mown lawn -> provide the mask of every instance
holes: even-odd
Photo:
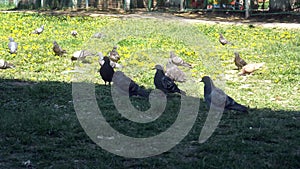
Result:
[[[200,168],[300,168],[300,101],[299,97],[300,71],[300,30],[270,29],[258,27],[193,24],[151,19],[123,19],[108,17],[77,17],[16,13],[0,13],[1,24],[0,31],[0,58],[17,65],[15,69],[0,70],[0,168],[26,168],[23,162],[30,160],[33,168]],[[147,137],[156,135],[168,129],[175,122],[180,106],[180,97],[175,95],[169,96],[165,112],[159,119],[148,124],[141,124],[129,121],[119,114],[110,96],[110,87],[105,86],[98,72],[98,57],[87,57],[91,64],[72,62],[70,58],[75,51],[85,49],[106,54],[115,45],[119,46],[118,50],[121,57],[120,63],[124,66],[122,70],[139,84],[150,90],[154,88],[153,79],[155,71],[151,69],[158,63],[166,64],[171,50],[193,65],[193,69],[183,69],[188,75],[189,81],[178,86],[187,92],[188,97],[200,99],[199,114],[189,134],[176,146],[163,154],[143,159],[134,159],[117,156],[102,149],[93,142],[84,131],[77,118],[72,97],[72,82],[82,78],[95,85],[96,97],[99,106],[110,125],[120,132],[133,137]],[[215,132],[205,143],[198,143],[198,138],[207,116],[207,109],[203,101],[203,84],[199,82],[203,75],[211,75],[218,85],[237,101],[252,108],[247,116],[232,111],[225,112]],[[265,62],[265,66],[250,76],[238,76],[233,63],[233,52],[237,50],[248,63]],[[9,37],[13,37],[19,45],[18,54],[9,54],[7,46]],[[61,57],[55,56],[52,50],[52,43],[55,39],[62,48],[67,50],[67,54]],[[219,32],[236,45],[233,46],[221,46],[218,41]],[[138,98],[130,99],[134,105],[145,109],[149,106],[146,100]],[[45,24],[45,31],[40,35],[31,34],[31,31]],[[105,35],[103,39],[90,38],[97,32],[101,32]],[[79,34],[77,38],[71,36],[71,30],[76,30]],[[89,70],[84,73],[71,71],[75,70]]]

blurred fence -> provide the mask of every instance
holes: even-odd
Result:
[[[22,9],[37,9],[41,8],[56,9],[71,8],[76,9],[80,9],[93,8],[101,10],[116,9],[131,9],[144,8],[148,10],[158,10],[158,9],[178,11],[227,11],[233,12],[248,13],[249,15],[272,14],[286,14],[286,13],[298,15],[300,10],[300,0],[0,0],[0,4],[14,4],[17,8]]]

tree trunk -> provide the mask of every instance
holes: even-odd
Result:
[[[274,12],[283,11],[287,11],[291,10],[292,2],[292,0],[270,0],[269,5],[270,11]]]
[[[130,9],[130,0],[125,0],[125,5],[124,3],[125,8],[123,8],[127,11],[131,10]]]
[[[180,11],[184,11],[184,0],[180,0]]]

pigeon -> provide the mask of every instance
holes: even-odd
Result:
[[[187,67],[192,68],[191,64],[187,63],[181,58],[176,55],[175,54],[174,52],[170,52],[170,58],[175,65],[179,66],[183,66]]]
[[[41,34],[42,33],[44,29],[44,25],[42,25],[42,26],[36,29],[31,33],[35,34]]]
[[[104,37],[104,35],[103,34],[98,32],[99,33],[96,33],[91,37],[95,38],[99,38],[99,39]]]
[[[53,50],[55,54],[55,55],[62,56],[65,52],[66,54],[66,50],[64,50],[58,45],[56,41],[54,41],[53,44]]]
[[[0,69],[14,68],[15,66],[13,64],[9,63],[6,61],[2,59],[0,59]]]
[[[186,81],[186,77],[185,73],[181,70],[174,64],[173,63],[171,59],[170,58],[166,66],[166,71],[165,75],[167,76],[174,81],[179,82],[184,82]]]
[[[109,58],[105,56],[103,59],[104,60],[104,64],[101,67],[99,71],[102,78],[104,81],[106,86],[106,82],[109,82],[109,86],[111,82],[114,74],[114,70],[112,66],[110,64],[110,60]]]
[[[10,51],[11,54],[13,54],[17,52],[18,45],[11,36],[9,39],[8,47]]]
[[[241,72],[239,73],[240,77],[242,75],[251,74],[255,71],[262,67],[265,63],[264,62],[262,63],[254,63],[248,64],[242,67]]]
[[[113,62],[118,62],[120,59],[120,57],[117,51],[115,50],[117,50],[117,46],[114,46],[112,50],[112,51],[109,52],[109,56],[110,60],[115,61]]]
[[[74,52],[72,57],[71,58],[72,61],[77,60],[86,60],[84,59],[88,56],[94,55],[92,53],[86,50],[82,50]]]
[[[240,57],[238,52],[233,53],[235,54],[234,62],[237,67],[238,67],[238,70],[242,69],[243,65],[244,66],[248,64]]]
[[[160,65],[156,65],[154,69],[156,69],[156,72],[154,78],[154,84],[156,88],[162,90],[165,94],[170,93],[181,93],[182,95],[186,95],[186,93],[178,88],[178,87],[174,82],[174,81],[167,76],[165,74],[162,66]]]
[[[98,53],[99,57],[99,60],[98,61],[101,67],[103,65],[105,61],[104,62],[104,58],[101,52]],[[117,63],[110,60],[110,65],[114,68],[123,68],[123,66]]]
[[[219,42],[223,45],[230,44],[234,45],[233,44],[225,39],[221,33],[219,33],[220,37],[219,35]]]
[[[120,71],[116,71],[113,76],[112,80],[113,84],[114,85],[116,86],[118,91],[123,94],[125,94],[129,93],[129,97],[134,96],[148,97],[149,95],[146,91],[137,84],[131,79],[124,74],[124,73]]]
[[[76,38],[78,34],[76,30],[72,30],[71,33],[72,36]]]
[[[248,113],[247,107],[238,103],[231,98],[230,96],[226,95],[224,91],[216,87],[213,83],[212,79],[208,76],[204,76],[201,81],[202,82],[204,83],[204,94],[205,102],[207,103],[208,107],[212,106],[215,108],[223,108],[226,110],[234,110],[239,111],[244,113]]]

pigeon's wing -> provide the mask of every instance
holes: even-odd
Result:
[[[177,66],[173,65],[172,67],[168,67],[168,66],[167,64],[166,75],[166,76],[170,77],[173,80],[179,82],[185,82],[186,80],[186,76],[184,72],[180,70]]]
[[[169,92],[173,93],[176,92],[180,93],[181,91],[173,81],[174,80],[172,80],[168,77],[167,76],[163,76],[161,80],[162,80],[162,84],[164,89],[165,89]]]
[[[210,94],[210,98],[211,106],[214,106],[220,108],[225,108],[226,99],[227,95],[224,92],[224,91],[218,88],[214,88],[211,92]]]
[[[241,58],[240,61],[241,65],[243,66],[247,65],[246,61],[245,60]]]
[[[182,60],[183,59],[177,56],[176,56],[172,58],[172,62],[177,65],[182,65],[184,61]]]

